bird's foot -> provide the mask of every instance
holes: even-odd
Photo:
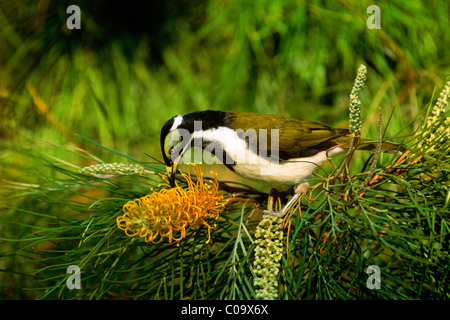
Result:
[[[294,189],[296,194],[304,194],[309,187],[309,183],[307,182],[303,182],[305,183],[298,184]]]
[[[264,210],[263,216],[268,216],[266,215],[278,218],[278,217],[282,217],[286,214],[282,210],[280,211]]]
[[[284,217],[286,214],[291,208],[305,192],[309,187],[309,183],[305,182],[300,184],[295,187],[295,193],[285,206],[279,211],[268,210],[264,210],[264,215],[269,215],[275,217]]]

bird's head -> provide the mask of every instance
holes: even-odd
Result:
[[[194,112],[183,116],[179,115],[173,117],[165,123],[161,130],[160,139],[162,155],[165,163],[167,172],[171,186],[174,187],[175,175],[178,166],[181,162],[185,153],[192,146],[196,146],[203,147],[207,140],[203,136],[205,130],[216,128],[223,125],[225,116],[224,112],[207,110],[209,111],[204,111]]]
[[[174,188],[175,175],[177,168],[185,153],[191,146],[191,132],[182,126],[183,122],[183,116],[175,116],[165,123],[161,130],[160,139],[162,155],[166,166],[166,170],[169,178],[170,185]]]

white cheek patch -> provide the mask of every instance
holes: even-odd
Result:
[[[215,142],[219,142],[220,146],[223,148],[233,161],[233,162],[228,164],[242,163],[253,164],[258,163],[259,157],[255,153],[248,149],[245,141],[239,137],[236,131],[226,127],[220,127],[218,128],[214,128],[202,131],[196,131],[192,134],[193,139],[201,139],[207,141]],[[227,164],[225,161],[227,159],[220,159],[220,162]],[[214,149],[214,145],[211,143],[211,149]],[[210,148],[205,148],[210,152],[211,152]]]
[[[175,117],[174,120],[173,124],[169,131],[169,132],[174,130],[177,129],[182,122],[183,120],[183,116],[179,115]]]

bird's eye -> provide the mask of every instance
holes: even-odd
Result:
[[[170,148],[169,153],[172,154],[176,151],[175,150],[172,146],[172,148]]]

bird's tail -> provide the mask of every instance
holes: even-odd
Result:
[[[382,152],[393,153],[401,153],[405,151],[407,149],[402,145],[389,142],[382,142],[381,145],[381,150]],[[359,150],[370,150],[374,151],[377,150],[378,146],[378,142],[371,141],[369,140],[363,139],[359,141],[357,148]]]
[[[389,142],[381,142],[381,151],[389,153],[402,153],[407,149],[402,145]],[[357,147],[358,150],[369,150],[373,151],[377,150],[378,146],[378,142],[376,141],[365,139],[359,139]],[[338,139],[332,140],[340,147],[344,149],[348,149],[349,148],[352,137],[348,135],[346,135],[336,138]]]

